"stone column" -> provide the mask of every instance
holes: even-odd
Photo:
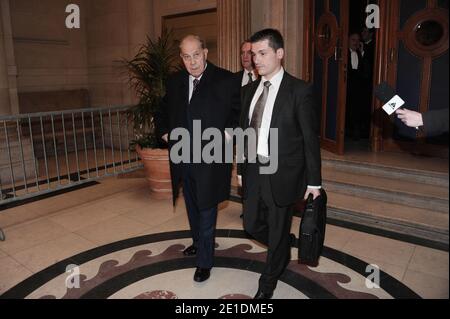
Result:
[[[155,39],[153,19],[153,0],[130,0],[127,2],[128,8],[128,15],[127,19],[128,29],[127,27],[128,35],[128,54],[127,58],[131,58],[138,53],[140,47],[147,42],[147,37]],[[124,104],[129,105],[137,104],[138,100],[133,89],[124,90]]]
[[[237,72],[241,69],[240,56],[240,46],[243,41],[249,37],[251,25],[250,0],[217,0],[218,30],[218,45],[219,65],[224,68],[233,72]]]
[[[13,45],[9,1],[7,0],[0,0],[0,115],[18,114],[19,110],[17,90],[17,83],[16,79],[17,73],[17,68],[15,64],[14,50]]]
[[[302,71],[303,41],[303,28],[304,14],[303,10],[304,0],[252,0],[253,9],[252,10],[252,33],[265,28],[274,28],[279,30],[282,34],[284,38],[286,55],[284,63],[286,70],[296,77],[301,77]]]

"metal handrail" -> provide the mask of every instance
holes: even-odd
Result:
[[[138,157],[129,146],[134,133],[127,117],[122,114],[132,106],[114,106],[110,107],[87,108],[79,109],[0,116],[0,146],[7,151],[0,158],[0,213],[4,204],[31,198],[76,186],[102,178],[130,172],[142,167]],[[5,240],[5,235],[0,228],[0,240]]]

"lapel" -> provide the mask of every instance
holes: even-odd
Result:
[[[244,108],[242,113],[241,114],[242,116],[241,123],[244,130],[249,127],[249,120],[248,120],[251,103],[258,87],[261,81],[260,77],[259,79],[248,85],[248,94],[246,94],[244,102]]]
[[[290,75],[285,71],[276,99],[274,105],[271,121],[270,128],[277,127],[276,124],[277,119],[283,107],[283,106],[286,102],[286,100],[289,96],[291,90],[290,89],[291,86]]]
[[[187,71],[183,71],[183,73],[182,80],[180,84],[180,88],[179,92],[181,92],[183,104],[183,106],[187,106],[189,103],[189,75]]]

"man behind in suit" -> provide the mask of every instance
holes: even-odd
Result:
[[[251,43],[248,39],[242,43],[240,55],[241,59],[241,65],[243,69],[235,74],[240,82],[240,85],[243,87],[248,84],[253,82],[258,79],[258,74],[254,67],[251,50]]]
[[[370,123],[370,108],[368,96],[369,78],[370,76],[367,61],[364,57],[365,55],[363,43],[361,42],[359,33],[354,32],[349,35],[348,75],[347,79],[347,98],[346,121],[346,133],[357,141],[361,137],[368,138]]]
[[[223,160],[209,164],[205,163],[202,158],[198,161],[192,161],[197,157],[201,157],[204,146],[208,144],[210,140],[194,141],[194,121],[201,120],[201,137],[206,129],[211,128],[217,129],[221,132],[225,132],[225,128],[233,128],[237,126],[240,112],[239,99],[239,86],[237,86],[232,73],[216,66],[207,60],[208,50],[202,40],[197,36],[189,35],[182,40],[180,46],[180,55],[186,69],[175,74],[168,80],[164,102],[165,117],[160,121],[160,135],[169,145],[169,151],[183,139],[175,136],[169,140],[169,135],[174,129],[183,128],[189,132],[190,149],[188,154],[189,162],[175,163],[171,153],[170,164],[174,204],[177,197],[180,183],[183,187],[183,192],[193,240],[193,244],[182,252],[187,256],[196,256],[197,267],[194,276],[194,281],[201,282],[208,279],[213,265],[214,247],[215,243],[214,239],[218,204],[228,199],[230,193],[231,165]],[[196,150],[192,148],[197,142],[201,143],[200,154],[192,154]],[[222,134],[222,143],[226,142],[225,134]]]
[[[258,75],[257,71],[254,66],[251,49],[252,45],[249,40],[245,40],[241,45],[241,51],[240,53],[242,70],[236,73],[235,72],[236,79],[241,87],[243,87],[257,80],[258,79]],[[242,189],[240,186],[238,189],[238,194],[242,196]],[[240,216],[240,218],[243,218],[243,212]]]
[[[271,299],[279,278],[289,263],[292,237],[290,233],[292,218],[292,205],[301,197],[307,198],[310,193],[316,198],[320,195],[321,175],[321,160],[318,127],[319,122],[313,101],[312,86],[288,74],[282,67],[282,61],[284,57],[284,41],[279,31],[272,29],[265,29],[251,36],[253,60],[261,78],[245,87],[241,96],[242,108],[240,124],[242,129],[254,128],[257,133],[257,160],[246,159],[239,167],[239,174],[242,175],[244,223],[245,230],[260,242],[268,246],[266,265],[259,281],[259,287],[254,299]],[[263,174],[261,168],[266,165],[272,148],[268,143],[269,133],[271,129],[278,129],[278,170],[271,175]],[[247,149],[247,156],[253,152]]]

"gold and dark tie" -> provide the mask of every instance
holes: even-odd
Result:
[[[250,123],[250,127],[254,129],[256,134],[256,145],[253,145],[250,140],[248,144],[247,154],[247,158],[251,161],[255,160],[257,153],[257,148],[259,136],[259,132],[261,127],[264,111],[269,93],[269,89],[271,85],[270,81],[266,81],[263,85],[264,85],[263,91],[257,101],[255,105]],[[254,155],[250,159],[249,155]],[[252,150],[252,152],[248,153],[249,150]],[[250,154],[254,152],[254,154]]]

